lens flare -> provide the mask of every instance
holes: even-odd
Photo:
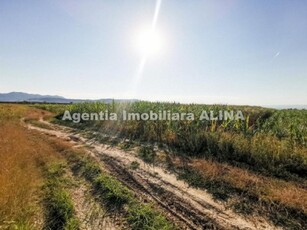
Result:
[[[149,30],[150,31],[145,31],[139,34],[138,41],[137,40],[139,52],[143,55],[149,57],[151,56],[160,54],[162,50],[163,45],[163,41],[161,36],[160,35],[157,31]]]

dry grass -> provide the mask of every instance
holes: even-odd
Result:
[[[307,193],[306,188],[303,184],[299,184],[296,182],[289,182],[275,178],[267,177],[253,173],[245,169],[234,167],[226,164],[214,162],[202,159],[195,159],[191,161],[190,166],[195,169],[202,173],[205,177],[216,181],[225,182],[230,184],[234,187],[247,192],[251,194],[255,194],[264,200],[271,201],[276,201],[286,206],[291,207],[302,210],[307,214]]]
[[[42,172],[40,166],[46,162],[52,160],[56,155],[54,151],[50,146],[45,144],[41,137],[29,131],[21,125],[20,118],[25,115],[29,115],[36,116],[37,110],[33,115],[27,107],[19,105],[0,105],[0,227],[7,225],[14,226],[18,228],[25,228],[33,229],[34,226],[41,224],[37,215],[39,207],[38,203],[39,199],[40,190],[43,180]]]
[[[55,140],[51,141],[34,133],[29,131],[21,125],[20,119],[25,116],[27,121],[34,121],[38,119],[42,116],[47,117],[51,117],[51,113],[21,105],[0,105],[0,228],[7,222],[13,222],[16,226],[31,229],[40,224],[37,220],[40,219],[37,214],[40,207],[38,204],[43,177],[40,165],[52,161],[59,157],[58,153],[69,147],[69,144]],[[307,184],[305,181],[301,184],[294,182],[278,179],[257,174],[245,169],[235,167],[228,164],[202,159],[195,159],[190,161],[188,166],[202,173],[206,180],[229,184],[233,187],[238,189],[255,195],[263,200],[277,202],[286,206],[302,210],[307,215]],[[175,165],[179,166],[183,163],[178,158],[173,161]]]
[[[276,225],[281,226],[285,229],[307,229],[306,223],[307,209],[307,190],[306,181],[302,180],[300,183],[296,181],[288,181],[255,173],[246,169],[231,166],[227,164],[204,159],[195,158],[189,160],[177,157],[170,159],[168,165],[176,170],[179,178],[186,180],[189,184],[196,187],[205,189],[212,194],[214,198],[227,202],[227,206],[232,209],[245,215],[254,215],[268,218]]]

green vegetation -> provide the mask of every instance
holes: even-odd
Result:
[[[149,204],[144,204],[137,200],[132,192],[118,181],[101,170],[98,164],[89,157],[82,156],[82,154],[66,152],[67,157],[72,167],[73,171],[82,175],[88,180],[90,181],[96,194],[102,202],[110,211],[119,212],[123,214],[126,217],[131,229],[136,230],[142,229],[147,230],[159,229],[168,230],[175,229],[171,223],[166,220],[164,216],[157,211]]]
[[[28,130],[20,120],[36,125],[43,128],[51,128],[41,124],[38,120],[43,116],[48,116],[51,114],[23,105],[10,105],[2,104],[0,108],[0,168],[5,170],[0,170],[0,229],[58,229],[75,230],[79,228],[79,222],[75,215],[74,206],[66,185],[72,182],[66,178],[65,173],[67,169],[66,161],[60,153],[71,151],[71,147],[64,144],[58,140],[51,140],[42,135]],[[136,198],[134,194],[119,182],[100,170],[99,166],[93,162],[90,158],[84,158],[73,152],[69,157],[69,161],[75,172],[79,172],[91,182],[102,203],[111,204],[106,206],[114,209],[114,211],[122,211],[133,229],[173,229],[173,225],[168,222],[163,215],[157,211],[149,204],[143,204]],[[51,107],[58,111],[65,109],[66,106],[60,105],[55,106],[46,106]]]
[[[35,104],[33,105],[28,105],[31,107],[37,108],[48,111],[52,112],[56,114],[64,113],[64,111],[68,109],[69,110],[72,105],[62,104]]]
[[[140,165],[137,161],[133,161],[132,163],[131,161],[130,167],[133,171],[134,170],[138,169]]]
[[[81,129],[88,129],[101,133],[144,142],[158,143],[172,149],[179,155],[193,157],[203,157],[229,163],[261,172],[267,175],[273,175],[286,178],[307,177],[307,150],[306,146],[307,126],[307,110],[276,110],[257,107],[217,105],[185,105],[174,103],[162,103],[136,102],[123,104],[115,103],[108,104],[102,103],[85,103],[66,105],[39,105],[40,108],[47,109],[58,113],[57,122]],[[179,121],[122,121],[119,117],[118,121],[83,121],[77,124],[67,121],[60,121],[64,110],[68,110],[72,113],[96,113],[108,111],[110,113],[115,112],[121,116],[122,111],[144,113],[166,111],[173,113],[194,113],[196,119],[192,121],[183,120]],[[245,120],[201,120],[197,119],[204,110],[212,111],[216,114],[222,110],[242,110]],[[144,154],[145,158],[151,156]]]
[[[284,139],[290,139],[293,145],[298,144],[307,147],[307,110],[282,110],[277,112],[276,112],[269,117],[262,127],[262,131],[266,133],[272,134],[281,140]]]
[[[74,214],[74,208],[73,203],[68,193],[65,191],[64,186],[67,182],[63,176],[65,172],[65,167],[62,163],[57,163],[48,166],[46,174],[46,182],[44,186],[45,195],[44,199],[44,203],[46,211],[46,218],[45,227],[46,229],[69,230],[74,230],[79,229],[79,224],[77,219]]]
[[[119,114],[124,110],[128,112],[147,113],[151,110],[155,112],[162,110],[168,110],[174,112],[193,112],[197,118],[201,111],[242,110],[246,120],[233,120],[201,121],[197,120],[191,121],[184,120],[178,121],[121,121],[82,121],[78,124],[61,120],[65,105],[57,116],[55,122],[87,131],[88,134],[103,142],[118,144],[122,149],[139,146],[137,153],[139,157],[147,163],[154,164],[157,160],[160,164],[160,153],[155,151],[156,145],[165,150],[165,163],[183,179],[193,186],[206,189],[216,198],[225,201],[236,211],[247,214],[265,216],[271,219],[276,225],[280,225],[287,229],[304,229],[306,225],[306,201],[307,149],[306,143],[307,131],[307,110],[276,110],[257,107],[213,105],[184,105],[172,103],[158,103],[139,102],[130,104],[119,104],[87,103],[66,106],[71,113],[93,113],[107,110]],[[133,163],[130,168],[138,168]]]
[[[156,152],[152,149],[154,148],[150,147],[142,146],[139,150],[138,152],[138,156],[142,159],[143,159],[144,162],[154,164],[156,157]]]
[[[128,207],[128,221],[130,224],[132,229],[138,230],[140,229],[151,230],[155,229],[156,230],[168,230],[175,229],[171,224],[166,222],[165,218],[160,214],[157,213],[152,206],[148,204],[144,205],[141,205],[135,202],[132,202]]]
[[[51,130],[52,128],[47,124],[46,124],[34,119],[25,119],[25,122],[29,123],[35,126],[40,128],[45,129]]]

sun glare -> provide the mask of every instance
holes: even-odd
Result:
[[[137,43],[138,48],[141,55],[150,56],[161,54],[163,45],[163,41],[161,36],[160,35],[157,31],[149,30],[148,31],[144,31],[141,33],[139,35]]]

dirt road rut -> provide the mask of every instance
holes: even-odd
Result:
[[[279,229],[264,218],[251,216],[245,217],[236,213],[231,210],[226,208],[223,203],[215,201],[210,194],[203,190],[192,188],[182,180],[178,180],[175,175],[158,166],[152,167],[145,163],[133,154],[116,147],[105,144],[98,143],[93,139],[88,139],[72,129],[48,123],[41,120],[41,122],[48,124],[52,129],[44,129],[28,124],[27,125],[29,129],[36,130],[42,133],[56,137],[73,143],[75,147],[85,147],[89,153],[103,164],[107,171],[135,192],[139,198],[146,202],[151,201],[173,222],[181,229],[264,229]],[[132,162],[139,162],[139,167],[135,170],[129,169]]]

